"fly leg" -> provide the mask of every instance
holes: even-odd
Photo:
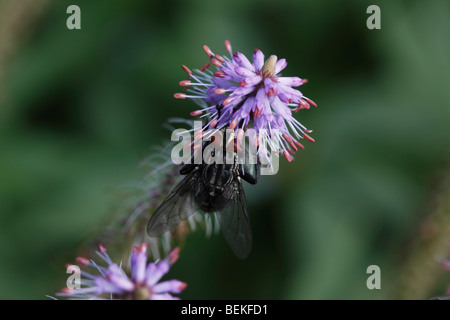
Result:
[[[259,161],[256,165],[256,171],[254,176],[247,171],[245,169],[243,164],[241,164],[240,163],[238,172],[240,177],[244,180],[250,184],[256,184],[259,178],[260,168],[260,166]]]

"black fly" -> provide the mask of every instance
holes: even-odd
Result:
[[[179,173],[186,176],[171,192],[150,218],[147,227],[147,232],[150,237],[159,236],[175,227],[198,210],[211,214],[216,213],[222,233],[237,257],[244,259],[248,256],[252,245],[252,233],[244,191],[241,180],[244,180],[251,184],[256,184],[259,174],[259,165],[254,166],[254,175],[242,164],[238,163],[236,155],[231,164],[226,163],[220,164],[208,164],[204,161],[200,164],[185,164]],[[202,151],[211,143],[203,143]]]

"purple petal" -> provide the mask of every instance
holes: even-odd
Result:
[[[153,300],[180,300],[180,298],[176,297],[174,297],[171,295],[167,293],[165,294],[155,294],[151,295],[150,299]]]
[[[268,94],[270,89],[274,87],[276,85],[271,78],[264,78],[264,81],[265,93]]]
[[[255,98],[253,96],[249,96],[244,103],[241,108],[241,111],[249,114],[251,110],[253,110],[255,106]]]
[[[274,111],[277,116],[280,116],[287,120],[290,120],[292,116],[292,114],[291,109],[284,104],[278,97],[275,97],[272,102],[271,105]]]
[[[281,59],[277,61],[275,70],[275,74],[277,74],[284,69],[287,65],[286,59]]]
[[[248,124],[250,120],[250,115],[252,110],[255,109],[256,104],[255,103],[255,99],[253,96],[249,96],[239,110],[236,113],[238,118],[244,120],[244,126]]]
[[[178,280],[169,280],[157,284],[152,287],[152,291],[158,294],[163,293],[179,293],[185,289],[187,284],[183,282]]]
[[[243,96],[248,94],[255,90],[253,86],[248,86],[250,87],[243,86],[245,87],[241,87],[233,91],[232,96]]]
[[[294,87],[300,86],[302,84],[302,80],[298,77],[279,77],[278,80],[278,82],[283,84],[287,86]]]
[[[135,287],[133,282],[129,279],[127,277],[118,275],[117,274],[113,274],[109,276],[109,280],[112,284],[126,292],[133,291]]]
[[[238,66],[233,60],[231,61],[226,61],[224,62],[222,67],[221,69],[226,72],[228,70],[234,70],[234,68]]]
[[[218,88],[223,88],[227,89],[231,88],[236,85],[229,81],[222,78],[213,78],[213,82],[217,87]]]
[[[149,264],[146,270],[146,285],[150,287],[157,283],[169,270],[170,268],[169,262],[163,260],[158,263],[159,264],[151,263]]]
[[[289,99],[291,99],[283,92],[277,91],[279,99],[283,102],[285,103],[289,103]]]
[[[261,108],[261,115],[265,115],[268,116],[272,115],[272,110],[270,106],[270,103],[268,98],[266,98],[262,107]]]
[[[209,93],[208,97],[204,99],[205,102],[210,105],[219,105],[223,102],[226,97],[227,96],[221,95],[220,95],[213,93]]]
[[[221,70],[226,73],[226,76],[220,79],[234,81],[240,82],[236,79],[241,76],[238,76],[235,71],[235,68],[240,66],[236,63],[234,63],[226,61],[225,63],[225,67],[222,67]]]
[[[106,276],[116,275],[118,276],[127,277],[126,273],[116,264],[114,263],[110,265],[104,272]]]
[[[249,70],[255,71],[253,66],[247,58],[246,56],[239,52],[237,52],[235,57],[234,57],[241,66]]]
[[[117,286],[111,282],[99,276],[94,279],[95,286],[97,287],[96,294],[99,295],[103,293],[112,293],[114,294],[123,293],[123,289]]]
[[[264,64],[264,55],[261,50],[258,49],[253,55],[253,60],[255,67],[255,71],[258,72],[260,71]]]
[[[258,75],[257,76],[253,76],[245,78],[246,87],[247,86],[253,86],[260,83],[262,80],[262,76]]]
[[[255,118],[255,125],[258,129],[258,131],[259,131],[263,129],[267,129],[267,124],[272,121],[274,117],[273,117],[272,113],[268,114],[260,114],[262,115],[258,118]]]
[[[280,115],[279,114],[276,118],[276,122],[278,126],[278,129],[283,129],[285,125],[284,126],[284,121],[285,119]]]
[[[256,104],[260,110],[261,109],[264,104],[266,97],[265,89],[262,87],[258,89],[257,93],[255,98]]]
[[[282,92],[292,100],[292,102],[297,102],[303,97],[302,93],[298,90],[292,88],[283,84],[279,83],[276,87],[276,91],[278,92]]]
[[[230,110],[231,113],[233,109],[233,108],[237,106],[245,97],[246,96],[241,95],[237,95],[233,94],[233,100],[226,105],[222,111],[226,110],[224,109]],[[239,89],[245,90],[243,89],[247,90],[250,88],[246,88],[242,87]]]
[[[144,244],[140,247],[133,247],[133,253],[131,259],[131,277],[135,282],[139,283],[143,281],[144,281],[145,277],[147,258],[146,247]]]
[[[254,77],[256,74],[254,72],[247,68],[242,67],[238,67],[234,69],[237,74],[244,77]]]

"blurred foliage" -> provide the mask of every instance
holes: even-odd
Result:
[[[195,107],[191,102],[173,100],[173,93],[179,91],[178,82],[186,77],[179,65],[199,67],[207,60],[200,46],[207,44],[216,52],[224,52],[223,41],[229,38],[235,50],[249,55],[256,46],[266,53],[286,58],[289,64],[284,74],[310,79],[301,90],[319,104],[318,109],[298,112],[297,119],[313,130],[316,142],[297,154],[294,163],[282,162],[279,175],[262,177],[258,185],[246,188],[254,234],[254,247],[249,259],[241,261],[234,257],[221,235],[206,239],[200,231],[188,239],[170,275],[190,284],[181,297],[195,299],[335,299],[427,298],[443,294],[450,278],[444,277],[432,266],[415,273],[417,277],[433,274],[428,290],[414,295],[398,290],[416,279],[405,279],[400,276],[407,264],[423,264],[407,258],[422,247],[410,245],[421,236],[420,225],[438,194],[435,187],[449,175],[450,125],[450,37],[450,3],[446,1],[376,1],[381,8],[382,30],[367,30],[366,25],[368,1],[221,1],[46,1],[2,0],[0,8],[0,51],[10,45],[8,58],[1,59],[0,142],[0,299],[41,299],[65,286],[65,263],[73,263],[83,242],[99,231],[115,210],[118,189],[146,174],[138,166],[139,161],[170,136],[163,124],[168,117],[187,117]],[[82,12],[82,30],[66,29],[66,7],[78,3]],[[382,290],[366,289],[367,266],[380,265],[382,273]],[[18,6],[9,6],[13,3],[24,3],[15,23],[6,23]],[[434,251],[420,257],[435,262]],[[445,254],[445,236],[441,236],[441,250]]]

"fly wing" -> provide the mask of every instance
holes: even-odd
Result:
[[[244,190],[240,181],[237,179],[232,182],[233,187],[230,190],[229,194],[230,198],[230,202],[224,210],[217,213],[220,227],[224,236],[231,248],[238,258],[245,259],[249,255],[252,245],[253,238],[247,207]]]
[[[194,170],[182,180],[171,192],[163,202],[152,215],[147,225],[147,232],[150,237],[159,236],[175,227],[179,225],[179,223],[186,219],[196,211],[198,210],[198,206],[196,204],[192,195],[198,179],[198,173]]]

